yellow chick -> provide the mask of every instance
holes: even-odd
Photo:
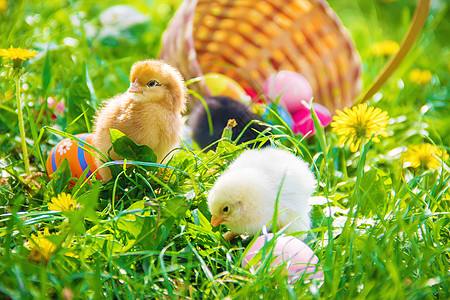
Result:
[[[99,111],[94,121],[93,140],[94,146],[107,155],[111,145],[109,129],[115,129],[119,130],[138,144],[148,145],[155,153],[159,163],[174,148],[178,145],[183,128],[182,113],[185,109],[186,97],[186,89],[183,78],[177,69],[162,61],[156,60],[137,61],[132,67],[130,73],[130,87],[126,92],[107,100]],[[105,183],[112,177],[109,168],[101,168],[99,171]],[[122,159],[112,150],[108,153],[112,159]]]
[[[239,234],[245,234],[256,235],[265,225],[269,227],[274,215],[276,200],[279,192],[278,209],[278,230],[289,224],[285,233],[307,232],[311,227],[309,199],[314,192],[317,184],[314,175],[309,169],[308,164],[298,157],[287,151],[272,147],[268,147],[260,150],[247,150],[234,160],[227,169],[216,181],[208,196],[208,204],[212,215],[211,224],[215,226],[224,223],[232,232],[225,237],[231,238]],[[306,238],[305,234],[300,238]]]

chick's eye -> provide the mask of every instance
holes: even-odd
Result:
[[[229,211],[229,207],[228,206],[224,206],[226,207],[223,207],[222,211],[225,213],[227,213]]]
[[[152,80],[148,82],[147,85],[147,86],[152,87],[158,86],[162,85],[157,81],[155,80]]]

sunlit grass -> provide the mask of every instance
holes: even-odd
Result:
[[[184,143],[175,154],[166,171],[144,159],[128,169],[117,167],[118,179],[103,185],[94,178],[91,183],[73,182],[66,167],[62,166],[51,179],[38,173],[45,170],[45,159],[51,149],[62,137],[54,133],[78,134],[92,130],[92,119],[101,101],[127,89],[129,67],[137,60],[157,57],[161,35],[180,1],[55,1],[8,1],[8,9],[0,13],[0,30],[4,33],[0,48],[19,47],[38,50],[38,55],[24,63],[26,68],[22,78],[21,94],[25,107],[23,111],[32,175],[26,176],[19,130],[14,80],[7,76],[8,70],[3,59],[0,80],[0,166],[2,173],[0,184],[0,296],[15,298],[55,297],[76,298],[235,298],[296,299],[301,298],[444,299],[450,296],[450,201],[448,156],[438,154],[450,152],[449,95],[450,53],[446,47],[450,25],[445,18],[448,8],[444,2],[436,2],[419,40],[399,69],[369,104],[389,113],[388,134],[375,144],[370,139],[354,152],[339,145],[339,136],[328,128],[318,131],[314,137],[303,141],[281,125],[271,128],[271,135],[258,138],[294,152],[308,161],[319,182],[318,197],[312,213],[313,229],[308,244],[318,256],[325,278],[316,282],[289,284],[282,268],[271,270],[266,266],[254,271],[242,267],[242,254],[250,239],[227,242],[220,236],[226,228],[212,228],[205,196],[225,167],[247,146],[222,141],[216,152],[205,152]],[[390,40],[400,43],[407,30],[416,2],[405,1],[329,1],[348,29],[362,58],[364,87],[369,87],[389,58],[375,55],[371,50],[375,43]],[[103,35],[100,14],[113,4],[131,4],[149,18],[147,22],[115,35]],[[405,164],[407,151],[414,145],[430,144],[439,149],[433,157],[433,168]],[[63,193],[69,194],[77,209],[52,210],[52,199],[64,198]],[[52,234],[41,243],[47,245],[44,259],[38,255],[33,240],[47,230]],[[65,103],[65,112],[52,119],[55,108],[47,105],[48,96]]]

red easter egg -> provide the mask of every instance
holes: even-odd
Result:
[[[97,169],[97,165],[93,156],[82,148],[82,147],[90,149],[90,151],[94,152],[94,150],[86,144],[84,144],[70,138],[66,138],[57,144],[52,150],[47,159],[46,165],[49,176],[55,172],[59,167],[64,159],[68,160],[72,177],[80,178],[85,170],[89,167],[89,170],[86,175],[86,179]],[[76,135],[75,136],[81,140],[89,144],[92,144],[92,134],[85,133]],[[97,171],[96,178],[101,179],[100,175]]]
[[[250,87],[246,87],[244,86],[243,88],[245,92],[250,98],[253,103],[263,103],[263,98],[256,90]]]

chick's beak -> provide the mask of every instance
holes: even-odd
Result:
[[[128,90],[128,92],[133,93],[143,93],[142,87],[141,86],[137,80],[135,80],[132,84]]]
[[[219,226],[217,225],[221,224],[225,222],[225,217],[218,217],[214,215],[212,215],[211,222],[211,223],[213,226],[214,227]]]

